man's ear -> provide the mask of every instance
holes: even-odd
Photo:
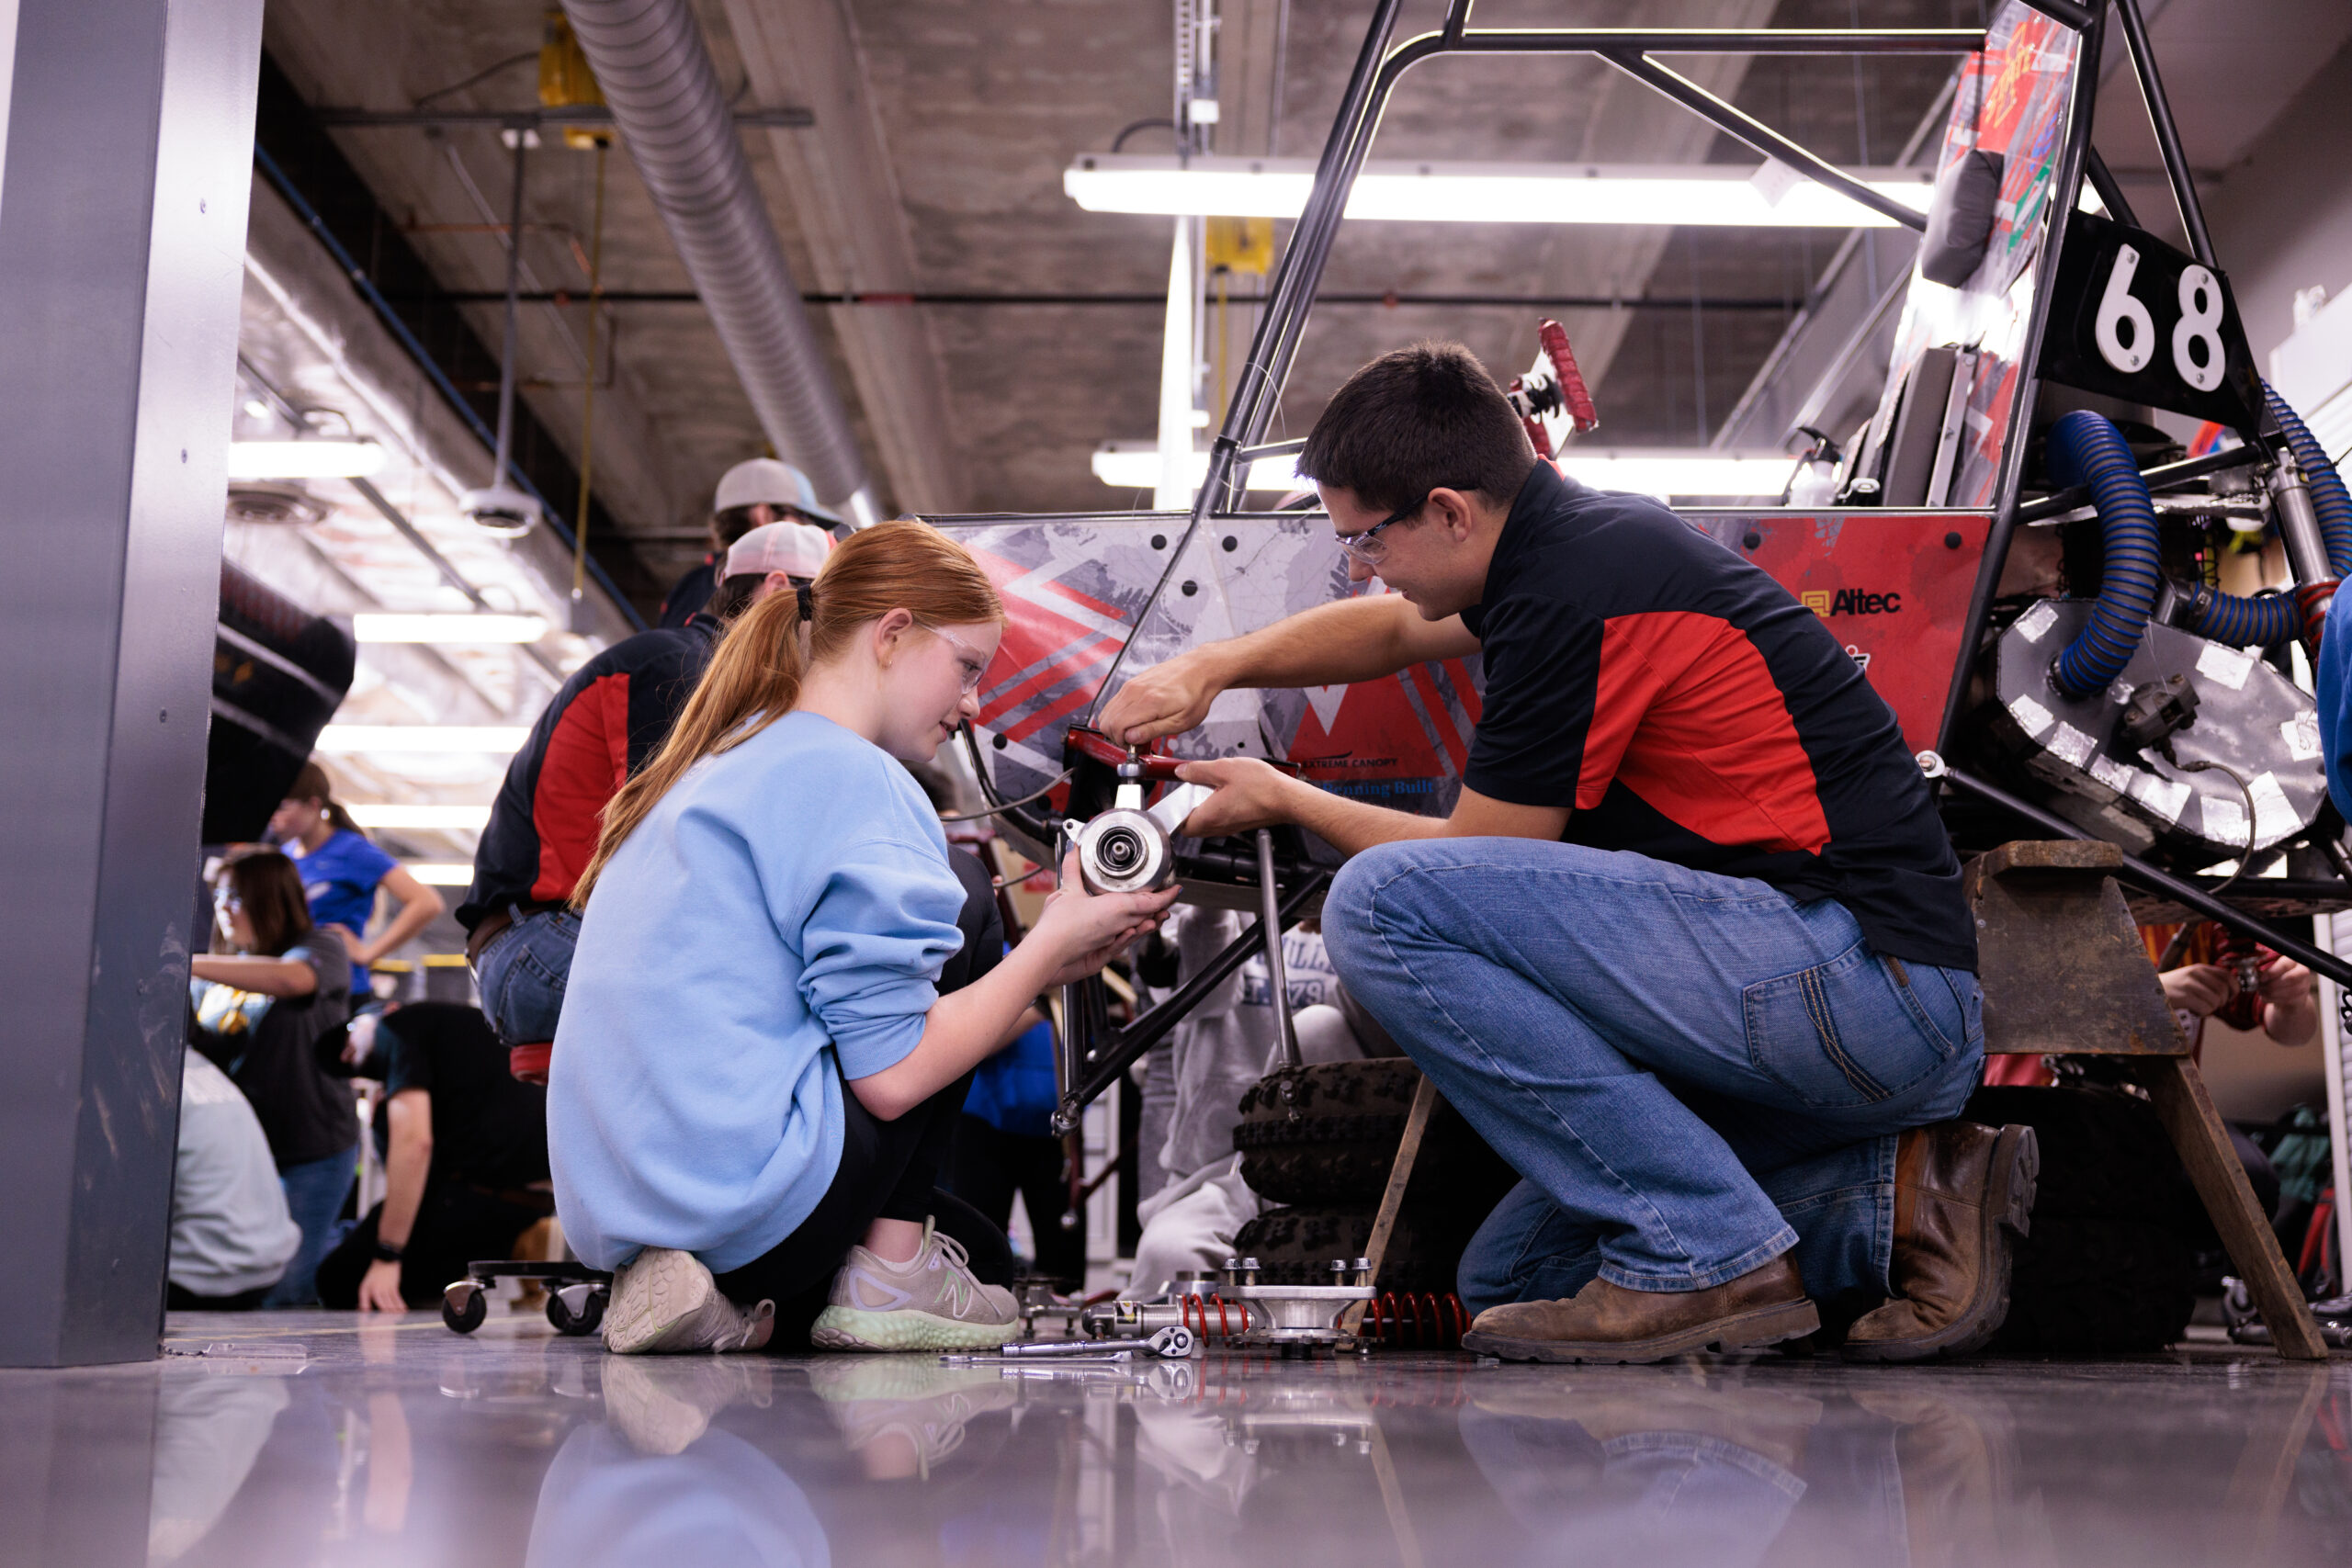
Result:
[[[1438,487],[1430,491],[1429,507],[1440,519],[1450,536],[1458,542],[1466,540],[1476,528],[1477,519],[1475,497],[1470,493],[1446,487]]]

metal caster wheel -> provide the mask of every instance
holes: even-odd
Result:
[[[561,1334],[572,1337],[584,1337],[595,1333],[601,1325],[608,1295],[608,1289],[601,1284],[590,1282],[570,1285],[549,1293],[546,1309],[547,1319]]]
[[[446,1325],[458,1334],[470,1334],[485,1321],[488,1310],[486,1294],[481,1284],[469,1279],[453,1283],[445,1289],[441,1310]]]

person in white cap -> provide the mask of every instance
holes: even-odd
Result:
[[[718,563],[733,545],[754,528],[787,522],[813,525],[812,533],[845,525],[842,518],[820,503],[812,483],[801,469],[775,458],[760,457],[736,464],[722,476],[716,491],[711,525],[711,547],[700,564],[682,577],[663,601],[659,626],[682,626],[690,615],[705,609],[719,581]]]
[[[471,886],[456,917],[469,932],[468,951],[486,1013],[519,1078],[544,1083],[547,1053],[560,1013],[579,920],[565,906],[595,843],[604,809],[624,782],[660,749],[695,688],[726,625],[764,596],[802,587],[817,574],[832,545],[830,536],[811,525],[781,521],[751,529],[729,548],[717,594],[679,627],[655,627],[614,644],[575,671],[539,716],[526,745],[514,758],[479,841]]]

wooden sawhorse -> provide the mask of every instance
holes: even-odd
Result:
[[[2020,840],[2004,844],[1968,863],[1964,885],[1977,930],[1986,1053],[2097,1055],[2123,1057],[2147,1092],[2282,1358],[2324,1360],[2329,1354],[2204,1086],[2113,873],[2123,864],[2117,847],[2098,840]]]

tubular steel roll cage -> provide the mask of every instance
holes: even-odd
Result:
[[[1379,0],[1316,170],[1312,191],[1280,260],[1186,525],[1087,708],[1089,722],[1203,523],[1239,513],[1251,463],[1299,451],[1303,440],[1264,443],[1351,193],[1396,85],[1411,67],[1447,54],[1591,54],[1683,107],[1751,148],[1916,231],[1927,220],[1652,58],[1652,54],[1966,55],[1984,48],[1983,28],[1713,29],[1475,29],[1468,23],[1475,0],[1452,0],[1441,28],[1389,47],[1403,0]],[[1928,775],[2063,839],[2091,837],[2074,824],[1943,761],[1991,615],[1992,601],[2018,525],[2084,505],[2087,491],[2068,491],[2020,504],[2026,434],[2066,222],[2086,177],[2115,217],[2132,223],[2132,210],[2090,142],[2107,5],[2062,0],[2021,0],[2031,9],[2075,31],[2082,39],[2035,289],[2018,367],[2015,422],[2003,453],[1989,528],[1938,732],[1938,750],[1921,759]],[[1113,1027],[1100,979],[1066,988],[1057,1130],[1069,1131],[1081,1110],[1262,944],[1279,976],[1279,928],[1263,914],[1200,974],[1125,1028]],[[2220,270],[2136,0],[2112,0],[2190,248],[2199,264]],[[2125,853],[2118,878],[2255,938],[2349,988],[2352,964],[2155,866]],[[2267,442],[2149,470],[2151,488],[2163,489],[2267,457]],[[1302,866],[1278,918],[1295,919],[1329,874]],[[1286,996],[1278,983],[1272,996],[1287,1061],[1297,1061]],[[2352,897],[2352,882],[2318,885],[2328,900]],[[985,788],[988,776],[975,748],[973,759]]]

